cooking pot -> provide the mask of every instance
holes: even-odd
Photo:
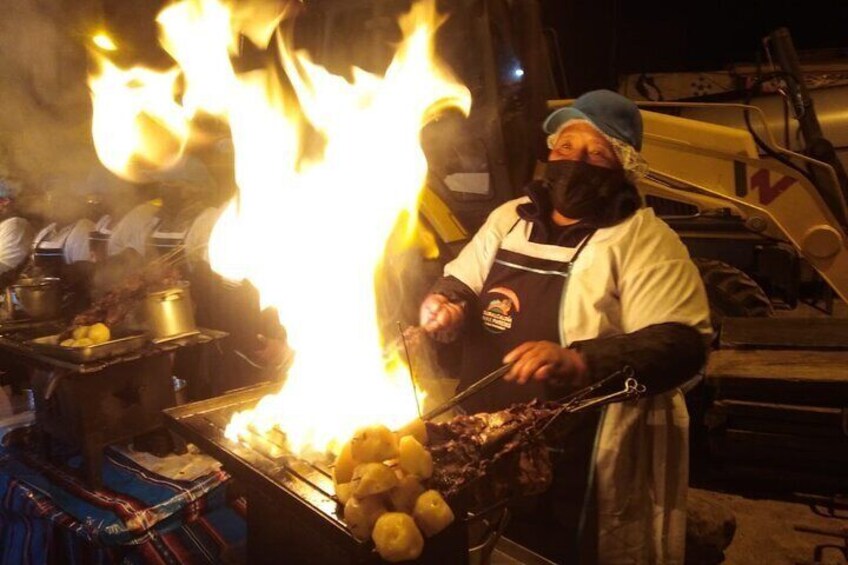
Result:
[[[6,291],[6,305],[10,316],[14,317],[17,311],[23,314],[23,317],[35,320],[45,320],[58,318],[61,312],[62,292],[59,278],[51,277],[44,277],[40,278],[28,278],[20,279],[8,287]]]
[[[186,284],[151,293],[145,297],[145,311],[149,330],[155,342],[160,342],[187,336],[199,333],[194,319],[193,306],[188,285]]]

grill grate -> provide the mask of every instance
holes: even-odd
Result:
[[[306,562],[327,564],[340,563],[381,563],[371,543],[358,541],[348,531],[339,514],[339,506],[334,496],[330,467],[306,462],[289,454],[282,445],[282,434],[278,431],[265,436],[253,435],[248,442],[230,442],[223,434],[233,413],[252,408],[263,396],[277,392],[279,386],[270,384],[246,388],[218,397],[165,410],[167,425],[219,460],[245,490],[248,509],[248,535],[247,562],[252,563]],[[427,542],[420,563],[466,563],[468,558],[467,530],[463,521],[457,520],[454,524]]]

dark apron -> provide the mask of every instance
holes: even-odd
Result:
[[[500,366],[505,355],[520,344],[530,341],[549,341],[561,344],[560,313],[573,265],[592,236],[593,231],[578,245],[569,262],[541,259],[500,248],[480,293],[480,306],[464,345],[460,386],[464,388]],[[585,556],[593,551],[578,546],[596,537],[594,524],[581,524],[585,506],[592,503],[587,499],[587,479],[598,418],[596,412],[574,414],[561,424],[564,440],[561,445],[551,447],[550,454],[554,470],[554,481],[547,493],[515,501],[511,506],[512,518],[505,535],[558,563],[577,563],[580,552]],[[463,406],[468,413],[491,412],[534,399],[557,400],[572,390],[569,386],[531,380],[523,385],[502,381],[468,400]]]
[[[528,341],[549,341],[560,344],[560,312],[572,266],[592,236],[590,233],[577,247],[570,261],[558,261],[538,258],[500,248],[480,293],[479,311],[475,313],[464,344],[462,367],[460,374],[460,388],[466,388],[490,372],[501,366],[503,357],[514,348]],[[490,412],[504,409],[515,403],[527,402],[535,398],[544,399],[558,399],[564,391],[549,384],[532,379],[523,385],[500,380],[484,392],[470,398],[463,406],[467,412]]]

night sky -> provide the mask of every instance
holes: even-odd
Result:
[[[602,87],[615,88],[618,75],[625,73],[696,70],[720,70],[735,62],[756,62],[762,39],[770,31],[781,26],[788,26],[799,51],[828,48],[841,49],[842,56],[848,62],[848,0],[712,0],[671,2],[666,0],[539,0],[545,26],[555,31],[569,90],[560,94],[575,96],[587,90]],[[156,29],[153,19],[164,0],[128,3],[122,0],[101,0],[108,27],[127,42],[145,52],[129,54],[136,59],[140,57],[153,64],[169,65],[166,55],[156,48]]]
[[[848,62],[848,0],[714,0],[695,2],[685,0],[674,2],[651,0],[542,0],[545,23],[556,30],[572,96],[593,88],[614,86],[619,74],[647,71],[720,70],[735,62],[755,62],[762,38],[778,26],[789,27],[798,50],[842,48],[841,54]]]

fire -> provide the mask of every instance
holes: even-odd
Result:
[[[99,74],[89,78],[93,106],[92,131],[94,144],[98,157],[104,165],[124,178],[133,181],[145,181],[145,172],[174,165],[182,156],[189,134],[189,125],[184,108],[175,101],[174,97],[179,74],[176,69],[164,72],[160,72],[142,67],[135,67],[124,70],[115,65],[103,54],[95,53]]]
[[[103,32],[98,32],[92,36],[92,43],[97,47],[105,51],[117,51],[117,46],[112,39],[107,33]]]
[[[435,61],[433,40],[440,20],[432,0],[416,4],[398,21],[404,36],[384,77],[354,68],[352,82],[332,74],[301,52],[294,52],[278,37],[281,63],[297,97],[285,92],[273,68],[237,75],[230,63],[235,28],[243,21],[217,0],[187,0],[167,7],[158,17],[163,45],[177,62],[186,83],[180,107],[184,117],[202,111],[227,118],[232,134],[239,196],[230,203],[213,231],[208,252],[213,269],[230,279],[247,279],[259,289],[263,306],[276,306],[296,356],[281,392],[262,399],[254,410],[234,415],[226,434],[235,441],[249,432],[264,433],[276,427],[285,433],[290,449],[299,454],[332,451],[359,426],[377,423],[398,427],[417,416],[416,398],[406,365],[399,360],[385,358],[378,320],[375,278],[389,239],[400,231],[410,237],[428,167],[418,139],[421,127],[437,112],[449,106],[468,113],[471,94]],[[304,156],[303,126],[307,123],[324,139],[321,154]],[[252,29],[268,29],[250,21]]]

